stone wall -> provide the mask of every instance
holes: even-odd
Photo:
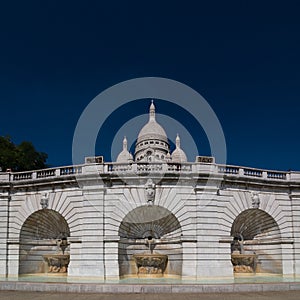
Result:
[[[260,267],[262,272],[281,273],[285,275],[300,275],[300,237],[298,231],[300,224],[300,198],[297,186],[291,191],[290,183],[281,179],[280,184],[266,179],[247,180],[243,177],[218,177],[209,184],[197,172],[181,177],[175,176],[160,176],[161,181],[156,182],[153,205],[167,210],[174,216],[180,225],[180,231],[166,232],[164,238],[175,243],[157,245],[156,251],[169,255],[170,259],[165,274],[178,275],[187,278],[218,277],[233,277],[230,243],[233,237],[232,227],[235,221],[244,212],[253,209],[253,195],[257,194],[261,203],[256,209],[265,213],[278,225],[278,231],[270,229],[262,234],[257,233],[253,240],[260,243],[246,246],[248,252],[255,251],[258,255],[261,263]],[[68,276],[75,277],[90,276],[105,279],[120,278],[120,276],[134,275],[136,271],[131,255],[148,250],[144,244],[135,245],[122,241],[120,234],[120,226],[128,214],[138,208],[148,205],[145,189],[145,185],[149,176],[133,176],[123,181],[108,173],[101,173],[105,179],[98,180],[85,174],[79,184],[72,176],[59,182],[50,178],[41,182],[37,178],[25,182],[15,183],[13,190],[6,186],[0,192],[0,275],[16,276],[21,273],[34,272],[43,272],[43,266],[39,264],[41,255],[48,251],[54,251],[54,246],[36,244],[30,247],[21,241],[21,230],[27,219],[36,212],[42,210],[41,200],[46,192],[48,199],[47,209],[57,212],[67,222],[70,232],[68,239],[70,243],[70,261]],[[256,220],[253,229],[258,230],[258,221]],[[267,219],[259,219],[264,223]],[[48,221],[43,222],[44,226]]]

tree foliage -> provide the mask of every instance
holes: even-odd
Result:
[[[0,136],[0,168],[2,168],[2,171],[7,171],[5,170],[10,169],[13,171],[23,171],[32,170],[47,168],[46,161],[49,156],[45,153],[37,151],[31,142],[24,141],[18,145],[16,145],[12,142],[10,137],[4,137]]]

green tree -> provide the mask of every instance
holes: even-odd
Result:
[[[10,137],[0,137],[0,166],[4,172],[8,169],[10,169],[13,171],[23,171],[41,169],[47,167],[46,162],[48,155],[45,153],[36,151],[36,150],[31,142],[24,141],[18,145],[16,145],[12,142]]]

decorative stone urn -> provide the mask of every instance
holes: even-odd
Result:
[[[68,254],[47,254],[42,256],[47,263],[48,265],[48,273],[67,273],[67,271],[70,259],[70,255]]]
[[[150,254],[137,254],[133,255],[138,271],[137,273],[138,277],[162,277],[166,267],[168,259],[167,255],[152,253]]]
[[[67,273],[68,267],[70,260],[70,254],[65,254],[65,250],[68,246],[68,242],[66,237],[61,238],[63,239],[57,239],[56,241],[57,249],[57,253],[55,254],[49,254],[43,255],[43,258],[46,263],[47,261],[48,267],[48,273]]]
[[[231,255],[231,259],[233,266],[235,274],[236,273],[254,273],[256,269],[257,261],[257,255],[255,254],[246,254],[234,253]]]

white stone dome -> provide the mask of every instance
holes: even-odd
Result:
[[[155,107],[152,99],[149,111],[149,120],[147,124],[143,127],[139,133],[136,144],[135,151],[135,161],[159,162],[167,160],[167,155],[169,151],[169,144],[167,136],[165,131],[161,125],[156,122],[155,115]]]
[[[153,101],[151,102],[150,108],[149,119],[148,123],[144,125],[144,126],[139,133],[137,140],[137,144],[138,143],[145,140],[151,140],[149,139],[156,140],[160,140],[164,141],[168,144],[168,140],[166,132],[160,124],[158,124],[155,118],[155,107]]]
[[[124,137],[123,142],[123,149],[119,154],[116,161],[118,163],[127,163],[131,161],[133,161],[133,157],[131,153],[128,151],[127,146],[127,141],[126,137]]]
[[[185,152],[181,149],[180,144],[180,138],[178,134],[177,133],[176,142],[176,147],[171,156],[172,160],[172,162],[179,163],[187,162],[187,158]]]

